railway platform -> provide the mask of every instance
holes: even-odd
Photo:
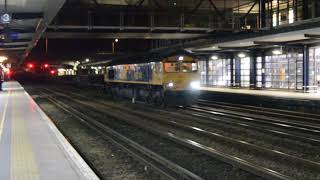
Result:
[[[4,91],[0,92],[0,179],[10,180],[21,179],[27,180],[42,179],[48,180],[61,179],[76,180],[99,179],[96,175],[67,140],[59,131],[50,119],[38,106],[18,82],[13,81],[2,84]]]
[[[310,112],[320,112],[320,92],[308,93],[296,92],[292,91],[270,90],[257,90],[237,88],[231,88],[209,87],[201,87],[201,98],[203,99],[222,102],[227,102],[237,104],[243,104],[257,106],[295,110]]]

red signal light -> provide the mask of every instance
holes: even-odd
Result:
[[[9,68],[7,72],[6,71],[7,75],[9,75],[11,74],[11,70]]]
[[[49,64],[44,64],[44,67],[47,68],[49,67]]]
[[[52,75],[56,74],[55,73],[55,70],[51,70],[50,73]]]
[[[28,64],[29,69],[30,68],[33,68],[34,66],[34,64],[30,64],[32,63]]]

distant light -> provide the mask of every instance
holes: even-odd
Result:
[[[84,61],[89,62],[90,62],[90,58],[89,60],[88,58]]]
[[[247,55],[243,53],[239,53],[238,56],[240,58],[245,58],[246,56]]]
[[[181,61],[185,60],[184,59],[184,57],[183,56],[179,56],[178,60]]]
[[[99,66],[98,69],[101,70],[102,68],[103,67]]]
[[[44,64],[44,67],[47,68],[49,67],[49,64]]]
[[[7,75],[10,75],[11,74],[11,70],[9,69],[6,71]]]
[[[51,70],[50,72],[52,75],[55,74],[55,70]]]
[[[212,46],[212,49],[217,49],[217,47],[216,46]]]
[[[212,58],[210,59],[214,60],[218,60],[218,56],[214,55],[210,57]]]
[[[5,56],[0,56],[0,63],[4,62],[5,61],[9,59]]]
[[[272,53],[275,55],[281,55],[282,53],[283,52],[279,49],[275,49],[277,50],[273,50]]]
[[[115,42],[118,42],[119,40],[120,39],[115,39]]]
[[[34,64],[29,63],[28,66],[29,68],[33,68],[34,66]]]

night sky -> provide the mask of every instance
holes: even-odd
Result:
[[[112,52],[112,43],[113,39],[52,39],[48,39],[48,52],[46,55],[45,46],[45,39],[41,39],[33,50],[27,60],[38,61],[44,61],[42,60],[51,61],[59,61],[82,58],[100,56],[96,54],[106,53],[107,54]],[[118,43],[116,43],[116,51],[118,54],[123,53],[141,52],[149,50],[149,44],[150,44],[148,40],[132,40],[120,39]]]

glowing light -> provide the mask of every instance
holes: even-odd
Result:
[[[120,39],[115,39],[116,44],[119,40]]]
[[[55,74],[55,70],[51,70],[50,72],[52,75]]]
[[[275,55],[281,55],[282,53],[282,51],[278,49],[274,50],[271,52]]]
[[[49,67],[49,64],[44,64],[44,67],[47,68]]]
[[[192,81],[190,84],[191,88],[194,89],[199,89],[200,87],[200,82],[198,81]]]
[[[218,60],[218,56],[214,55],[210,57],[212,58],[210,59],[214,60]]]
[[[34,68],[34,64],[29,63],[27,66],[30,68]]]
[[[0,63],[4,62],[5,61],[9,59],[5,56],[0,56]]]
[[[172,83],[171,81],[169,84],[168,82],[168,87],[172,88],[174,85],[173,81]]]
[[[184,59],[183,55],[182,57],[181,55],[178,59],[179,61],[183,61]]]
[[[84,61],[89,62],[90,62],[90,58],[89,60],[88,58]]]
[[[239,53],[238,56],[240,58],[245,58],[246,56],[247,55],[243,53]]]

